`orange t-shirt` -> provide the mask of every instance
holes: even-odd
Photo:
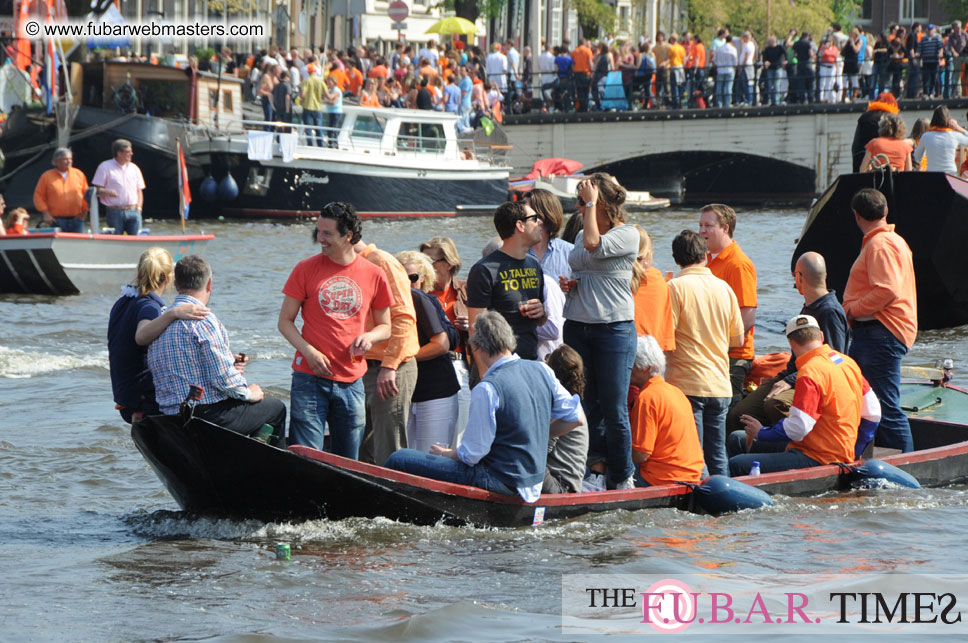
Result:
[[[634,298],[635,314],[635,324],[637,335],[650,335],[654,337],[663,351],[675,350],[675,332],[668,284],[664,279],[661,272],[654,267],[650,267],[646,272],[645,276]]]
[[[352,362],[348,349],[357,336],[365,333],[369,311],[390,308],[394,301],[386,276],[380,268],[358,255],[349,265],[340,265],[321,254],[301,261],[294,268],[283,289],[283,294],[302,302],[301,315],[303,320],[302,335],[311,345],[330,359],[331,379],[340,382],[354,382],[363,376],[367,369],[366,361]],[[291,367],[296,371],[313,374],[303,355],[297,351]]]
[[[572,52],[573,66],[573,71],[576,73],[590,74],[593,55],[592,51],[586,46],[583,45],[578,47]]]
[[[707,258],[707,267],[717,277],[727,282],[736,295],[738,306],[742,308],[757,308],[757,278],[755,268],[752,262],[743,252],[738,244],[734,241],[714,258],[710,254]],[[752,328],[745,335],[743,346],[729,350],[729,357],[733,358],[753,360],[754,356],[754,329]]]
[[[352,68],[348,74],[348,90],[353,94],[358,96],[364,83],[364,78],[362,73],[357,68]]]
[[[29,234],[22,224],[18,223],[7,228],[6,233],[9,235],[25,235]]]
[[[331,70],[328,77],[332,77],[336,83],[337,86],[341,92],[345,91],[344,89],[349,82],[349,78],[345,72],[337,68],[332,70]]]
[[[375,92],[371,92],[366,94],[365,95],[361,94],[360,106],[378,107],[382,107],[382,106]]]
[[[698,437],[691,403],[679,389],[665,381],[659,374],[649,379],[638,395],[630,417],[633,451],[649,455],[648,459],[640,465],[640,474],[651,485],[671,484],[677,482],[699,482],[704,464],[703,452]]]
[[[878,154],[885,154],[888,158],[893,170],[898,171],[904,171],[910,160],[910,156],[913,151],[911,144],[905,139],[899,139],[884,137],[878,137],[866,143],[865,148],[871,155],[872,160]]]
[[[670,46],[668,52],[669,61],[671,67],[682,67],[683,65],[686,53],[684,47],[677,43]]]
[[[389,74],[388,68],[384,65],[376,65],[370,69],[367,74],[367,78],[387,78]]]
[[[695,58],[695,68],[700,69],[705,68],[706,64],[706,51],[703,43],[696,43],[695,46],[694,56]]]

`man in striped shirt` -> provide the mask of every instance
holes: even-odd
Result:
[[[273,426],[273,445],[284,445],[286,410],[283,401],[266,397],[258,384],[247,384],[243,374],[246,357],[230,352],[227,330],[211,311],[204,319],[175,321],[149,346],[148,363],[156,386],[155,396],[161,411],[166,415],[177,415],[191,385],[202,386],[204,390],[201,400],[195,406],[194,415],[240,434],[251,435],[267,424]],[[208,305],[212,288],[212,271],[209,263],[199,256],[187,255],[178,261],[175,267],[175,286],[178,293],[172,307],[187,304]]]
[[[932,98],[936,93],[940,58],[943,47],[943,42],[934,24],[929,24],[927,33],[917,45],[917,50],[921,60],[924,98]]]

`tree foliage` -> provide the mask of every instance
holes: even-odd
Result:
[[[457,16],[475,22],[480,17],[492,18],[500,15],[507,5],[507,0],[441,0],[437,6],[445,10],[454,11]]]
[[[756,39],[762,43],[768,35],[767,22],[767,2],[763,0],[756,2],[745,0],[687,0],[688,22],[691,30],[701,35],[705,42],[710,42],[719,27],[728,27],[732,33],[736,34],[747,28],[752,31]],[[787,0],[771,0],[771,33],[782,40],[791,27],[801,31],[806,30],[818,35],[823,33],[832,21],[838,21],[847,29],[850,23],[850,17],[860,4],[859,0],[796,0],[793,5]]]
[[[576,10],[578,21],[584,37],[592,38],[598,35],[599,31],[606,32],[614,31],[617,18],[614,8],[598,0],[574,0],[574,6]]]

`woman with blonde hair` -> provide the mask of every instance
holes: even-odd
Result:
[[[469,352],[466,348],[469,327],[468,318],[466,281],[456,278],[462,264],[455,244],[450,238],[437,236],[419,245],[419,250],[431,260],[436,278],[430,291],[438,300],[449,320],[458,331],[460,339],[458,346],[450,355],[460,387],[458,398],[458,416],[454,440],[451,444],[452,449],[457,447],[467,421],[470,402],[469,370],[468,365]]]
[[[137,416],[160,413],[154,398],[154,385],[146,364],[147,346],[177,319],[203,319],[208,313],[208,308],[200,305],[185,305],[167,310],[161,297],[174,280],[174,267],[171,255],[163,248],[154,247],[144,251],[140,256],[137,269],[137,286],[127,285],[122,288],[122,295],[113,306],[109,317],[108,340],[110,370],[114,400],[123,419],[130,424]]]
[[[583,404],[588,421],[590,441],[589,462],[593,471],[606,474],[606,488],[632,489],[634,468],[631,457],[631,435],[626,398],[637,344],[631,283],[640,241],[639,231],[627,223],[623,206],[627,192],[611,175],[596,173],[579,183],[577,193],[583,228],[577,236],[569,259],[571,278],[561,277],[560,283],[567,296],[564,312],[564,343],[575,349],[583,359],[586,372],[586,392]]]
[[[416,317],[416,323],[420,347],[415,357],[418,370],[417,380],[411,400],[410,412],[407,424],[407,443],[410,448],[429,453],[431,445],[440,444],[448,447],[453,443],[458,414],[458,394],[460,386],[449,355],[457,346],[460,340],[457,331],[447,318],[438,300],[428,292],[435,285],[436,277],[430,258],[422,252],[404,251],[395,255],[407,272],[412,284],[412,295]]]
[[[638,336],[649,335],[654,337],[663,351],[675,350],[675,334],[669,288],[660,271],[653,266],[653,243],[647,231],[639,225],[634,225],[640,236],[639,251],[633,271],[632,288],[634,300],[635,327]]]

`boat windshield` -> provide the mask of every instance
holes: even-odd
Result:
[[[362,138],[378,140],[382,139],[383,134],[385,127],[386,119],[372,115],[361,114],[356,117],[353,127],[352,136]]]
[[[412,151],[430,153],[438,153],[443,152],[446,146],[446,140],[443,126],[438,123],[418,123],[405,121],[401,123],[396,145],[398,151]]]

